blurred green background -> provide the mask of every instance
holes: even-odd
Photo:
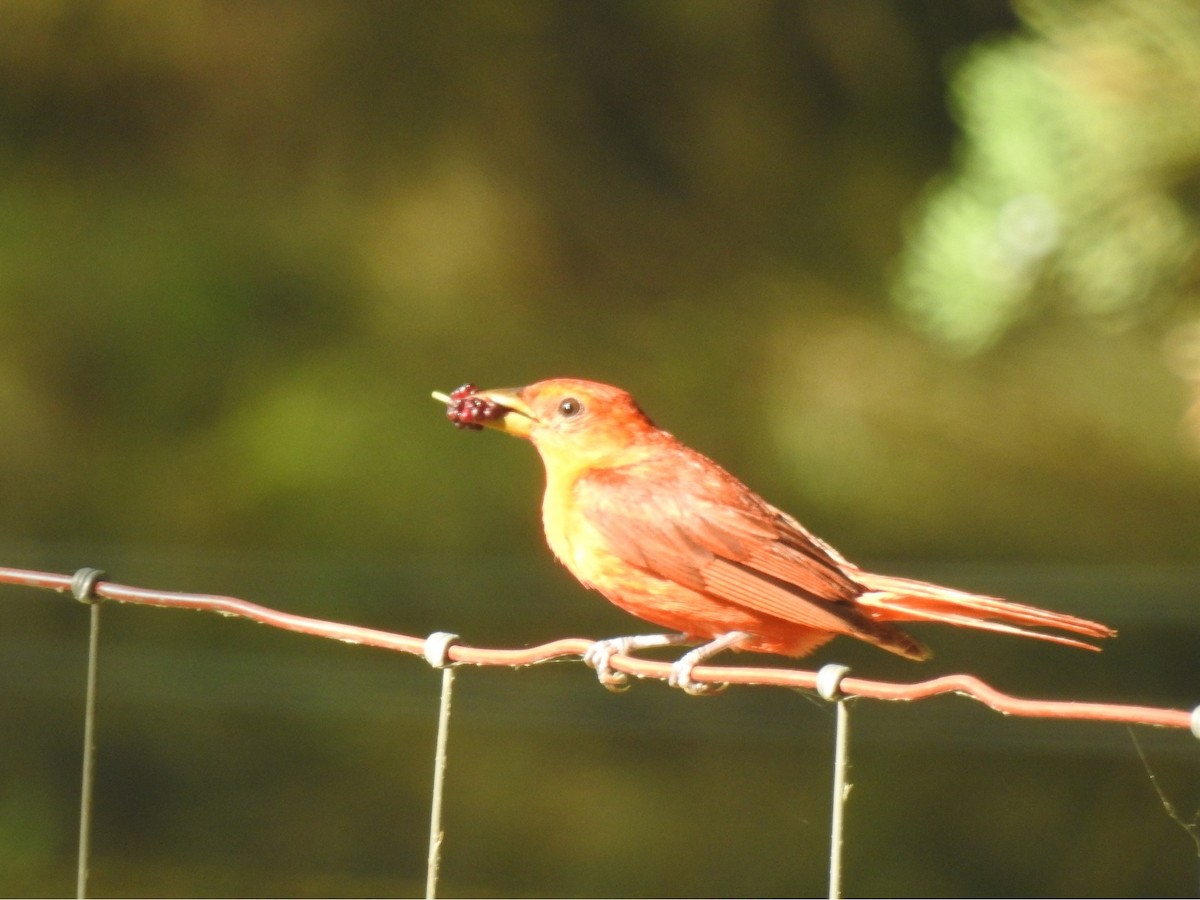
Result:
[[[443,628],[492,646],[637,632],[637,624],[576,584],[552,561],[539,532],[540,463],[527,445],[450,429],[428,391],[574,375],[626,386],[661,425],[721,462],[860,563],[1102,619],[1122,632],[1100,655],[936,627],[917,629],[938,654],[922,667],[838,640],[810,663],[845,662],[865,676],[906,680],[966,669],[1014,693],[1189,707],[1200,701],[1200,479],[1200,327],[1200,6],[1194,0],[970,2],[290,2],[16,0],[0,8],[0,564],[64,571],[95,564],[127,584],[238,595],[293,611],[420,635]],[[104,621],[92,893],[129,896],[418,895],[422,891],[438,675],[419,660],[289,635],[231,620],[151,609],[110,608]],[[610,696],[580,664],[460,672],[448,778],[443,894],[493,896],[804,896],[825,891],[833,711],[804,694],[745,688],[700,701],[651,683]],[[953,697],[911,705],[855,705],[845,890],[867,896],[1195,895],[1197,846],[1165,812],[1125,728],[1009,720]],[[86,612],[59,596],[3,586],[0,612],[0,895],[58,896],[73,890]],[[1138,731],[1158,783],[1186,821],[1200,809],[1200,755],[1188,735]]]

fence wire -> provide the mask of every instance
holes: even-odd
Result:
[[[109,582],[101,570],[84,568],[71,575],[0,567],[0,583],[71,593],[75,599],[92,605],[85,714],[77,889],[78,897],[86,896],[89,856],[95,740],[95,701],[101,601],[205,611],[241,618],[297,633],[421,656],[433,667],[444,669],[434,764],[426,892],[432,898],[437,890],[443,836],[441,818],[454,666],[524,667],[569,657],[582,657],[594,641],[578,638],[566,638],[526,648],[483,648],[462,644],[457,635],[441,632],[423,638],[297,615],[228,596],[154,590]],[[1120,704],[1023,698],[1004,693],[972,675],[958,673],[918,682],[884,682],[850,677],[847,667],[830,664],[817,671],[763,667],[702,665],[691,671],[693,681],[714,685],[759,685],[811,690],[837,705],[830,854],[829,896],[841,897],[844,804],[850,786],[846,783],[849,717],[847,697],[911,702],[949,693],[970,697],[1000,713],[1022,717],[1102,721],[1186,729],[1200,739],[1200,706],[1187,710]],[[668,680],[673,664],[615,653],[610,659],[611,670],[635,677]]]

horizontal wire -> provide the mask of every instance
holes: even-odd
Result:
[[[838,683],[842,695],[894,701],[913,701],[948,693],[966,695],[1001,713],[1021,717],[1104,721],[1189,729],[1200,739],[1200,711],[1104,703],[1029,699],[1006,694],[975,677],[961,672],[914,683],[882,682],[846,676]],[[123,603],[216,612],[303,634],[422,656],[426,654],[428,639],[288,613],[229,596],[161,591],[97,580],[92,596]],[[581,638],[565,638],[527,648],[480,648],[455,642],[440,650],[450,662],[479,666],[523,667],[584,654],[595,642]],[[691,671],[693,681],[715,684],[762,685],[817,690],[818,672],[783,668],[700,665]],[[0,567],[0,582],[70,593],[74,576]],[[635,677],[668,680],[673,663],[614,654],[609,661],[612,669]]]

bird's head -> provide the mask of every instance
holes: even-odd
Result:
[[[529,439],[537,448],[548,466],[556,464],[573,468],[590,465],[613,465],[621,463],[651,436],[661,434],[627,391],[607,385],[579,379],[551,379],[515,389],[476,390],[473,385],[465,385],[448,395],[435,392],[434,398],[447,404],[447,415],[457,426],[472,428],[488,427]]]

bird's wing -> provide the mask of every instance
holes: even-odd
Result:
[[[628,564],[741,607],[811,628],[840,631],[864,626],[865,615],[848,603],[864,591],[841,569],[845,561],[782,512],[776,510],[727,473],[704,459],[688,459],[681,465],[665,467],[645,463],[589,471],[578,479],[573,489],[577,510],[604,539],[609,550]]]

